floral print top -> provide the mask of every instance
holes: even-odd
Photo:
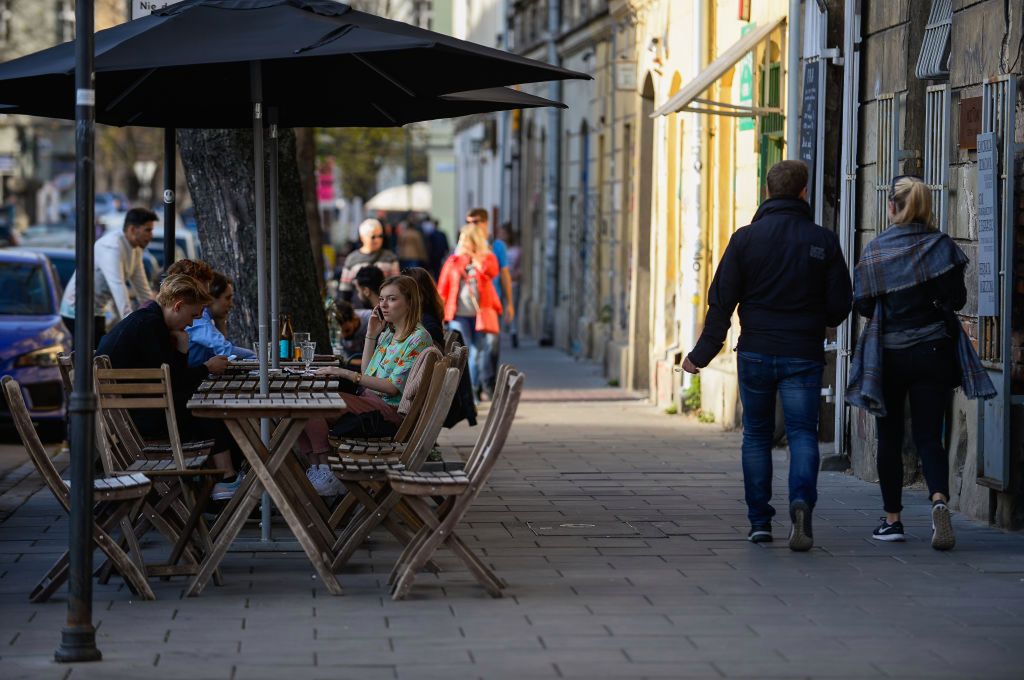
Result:
[[[378,340],[376,349],[364,374],[385,379],[398,388],[398,394],[392,395],[380,393],[381,398],[390,405],[397,407],[400,403],[408,376],[419,354],[433,344],[431,337],[422,325],[418,324],[415,329],[404,341],[398,341],[393,330],[387,329],[382,332]]]

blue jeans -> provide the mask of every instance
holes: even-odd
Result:
[[[740,351],[738,355],[739,390],[743,409],[742,463],[746,501],[751,525],[769,524],[776,511],[770,504],[772,492],[772,444],[775,420],[776,393],[781,395],[787,437],[790,449],[789,503],[802,499],[812,510],[817,500],[816,483],[820,460],[818,441],[818,422],[820,391],[824,364],[818,361]]]
[[[475,331],[476,318],[467,316],[456,316],[449,324],[449,329],[460,332],[469,351],[468,364],[471,384],[475,395],[479,390],[481,386],[488,376],[488,366],[490,355],[490,339],[499,337],[498,335]]]

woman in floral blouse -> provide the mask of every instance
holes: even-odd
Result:
[[[388,422],[397,427],[401,421],[398,408],[410,371],[418,355],[433,344],[432,338],[420,323],[421,304],[417,283],[409,276],[393,276],[383,282],[379,305],[375,307],[369,319],[362,361],[363,373],[336,367],[318,369],[317,375],[343,378],[356,384],[356,394],[345,394],[346,412],[358,415],[376,411]],[[329,423],[322,419],[309,420],[299,444],[300,451],[308,455],[312,465],[306,474],[321,495],[335,495],[341,491],[341,486],[327,465]]]

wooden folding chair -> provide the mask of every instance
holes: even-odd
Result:
[[[110,532],[120,524],[123,530],[137,516],[144,501],[151,488],[151,481],[141,473],[93,480],[94,519],[93,524],[93,542],[116,567],[133,593],[150,601],[156,597],[145,577],[142,557],[133,535],[125,538],[131,547],[130,557],[111,536]],[[9,376],[4,376],[1,381],[15,426],[31,459],[47,486],[66,512],[70,512],[70,483],[63,479],[46,452],[31,421],[19,384]],[[67,580],[69,573],[69,554],[66,550],[34,588],[29,597],[32,602],[45,602]]]
[[[375,455],[329,457],[330,466],[356,503],[360,504],[361,513],[355,515],[335,542],[332,568],[335,572],[348,560],[374,529],[383,523],[403,544],[411,539],[411,534],[389,515],[395,504],[384,505],[392,491],[385,486],[376,490],[372,488],[384,480],[388,470],[420,470],[435,442],[451,405],[460,378],[459,369],[452,367],[455,357],[445,357],[434,365],[427,392],[424,413],[403,450]]]
[[[393,584],[392,599],[402,599],[407,595],[418,573],[431,559],[437,548],[444,544],[463,561],[474,576],[492,597],[501,597],[505,583],[461,540],[455,529],[485,484],[503,447],[518,407],[525,376],[514,369],[506,369],[499,374],[495,398],[485,426],[464,471],[431,473],[391,470],[386,473],[390,488],[416,515],[423,525],[398,559],[389,580]],[[424,497],[440,497],[446,498],[436,509]]]
[[[168,441],[146,440],[142,437],[133,421],[129,417],[124,424],[126,434],[130,436],[134,443],[134,447],[141,450],[145,457],[166,457],[171,455],[171,445]],[[68,400],[73,389],[73,352],[66,354],[62,353],[58,355],[58,363],[65,395]],[[208,455],[214,445],[214,440],[195,440],[193,441],[184,441],[180,444],[185,455]],[[111,368],[109,358],[101,354],[96,360],[103,359],[95,364],[98,367]]]
[[[104,468],[108,474],[141,472],[154,479],[153,492],[143,505],[143,518],[134,528],[134,535],[139,538],[151,524],[173,545],[168,563],[147,565],[148,575],[165,576],[196,573],[202,556],[211,549],[210,533],[201,515],[209,501],[211,488],[225,471],[206,467],[207,455],[186,457],[181,446],[175,415],[169,368],[166,364],[157,369],[111,369],[106,356],[96,357],[95,381],[97,397],[98,431]],[[130,410],[163,410],[169,439],[170,457],[156,458],[147,457],[132,433]],[[215,583],[221,578],[217,573]]]

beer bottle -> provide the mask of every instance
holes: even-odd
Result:
[[[290,316],[286,314],[282,316],[282,321],[280,333],[279,348],[279,359],[283,361],[289,361],[293,360],[293,338],[294,334]]]

